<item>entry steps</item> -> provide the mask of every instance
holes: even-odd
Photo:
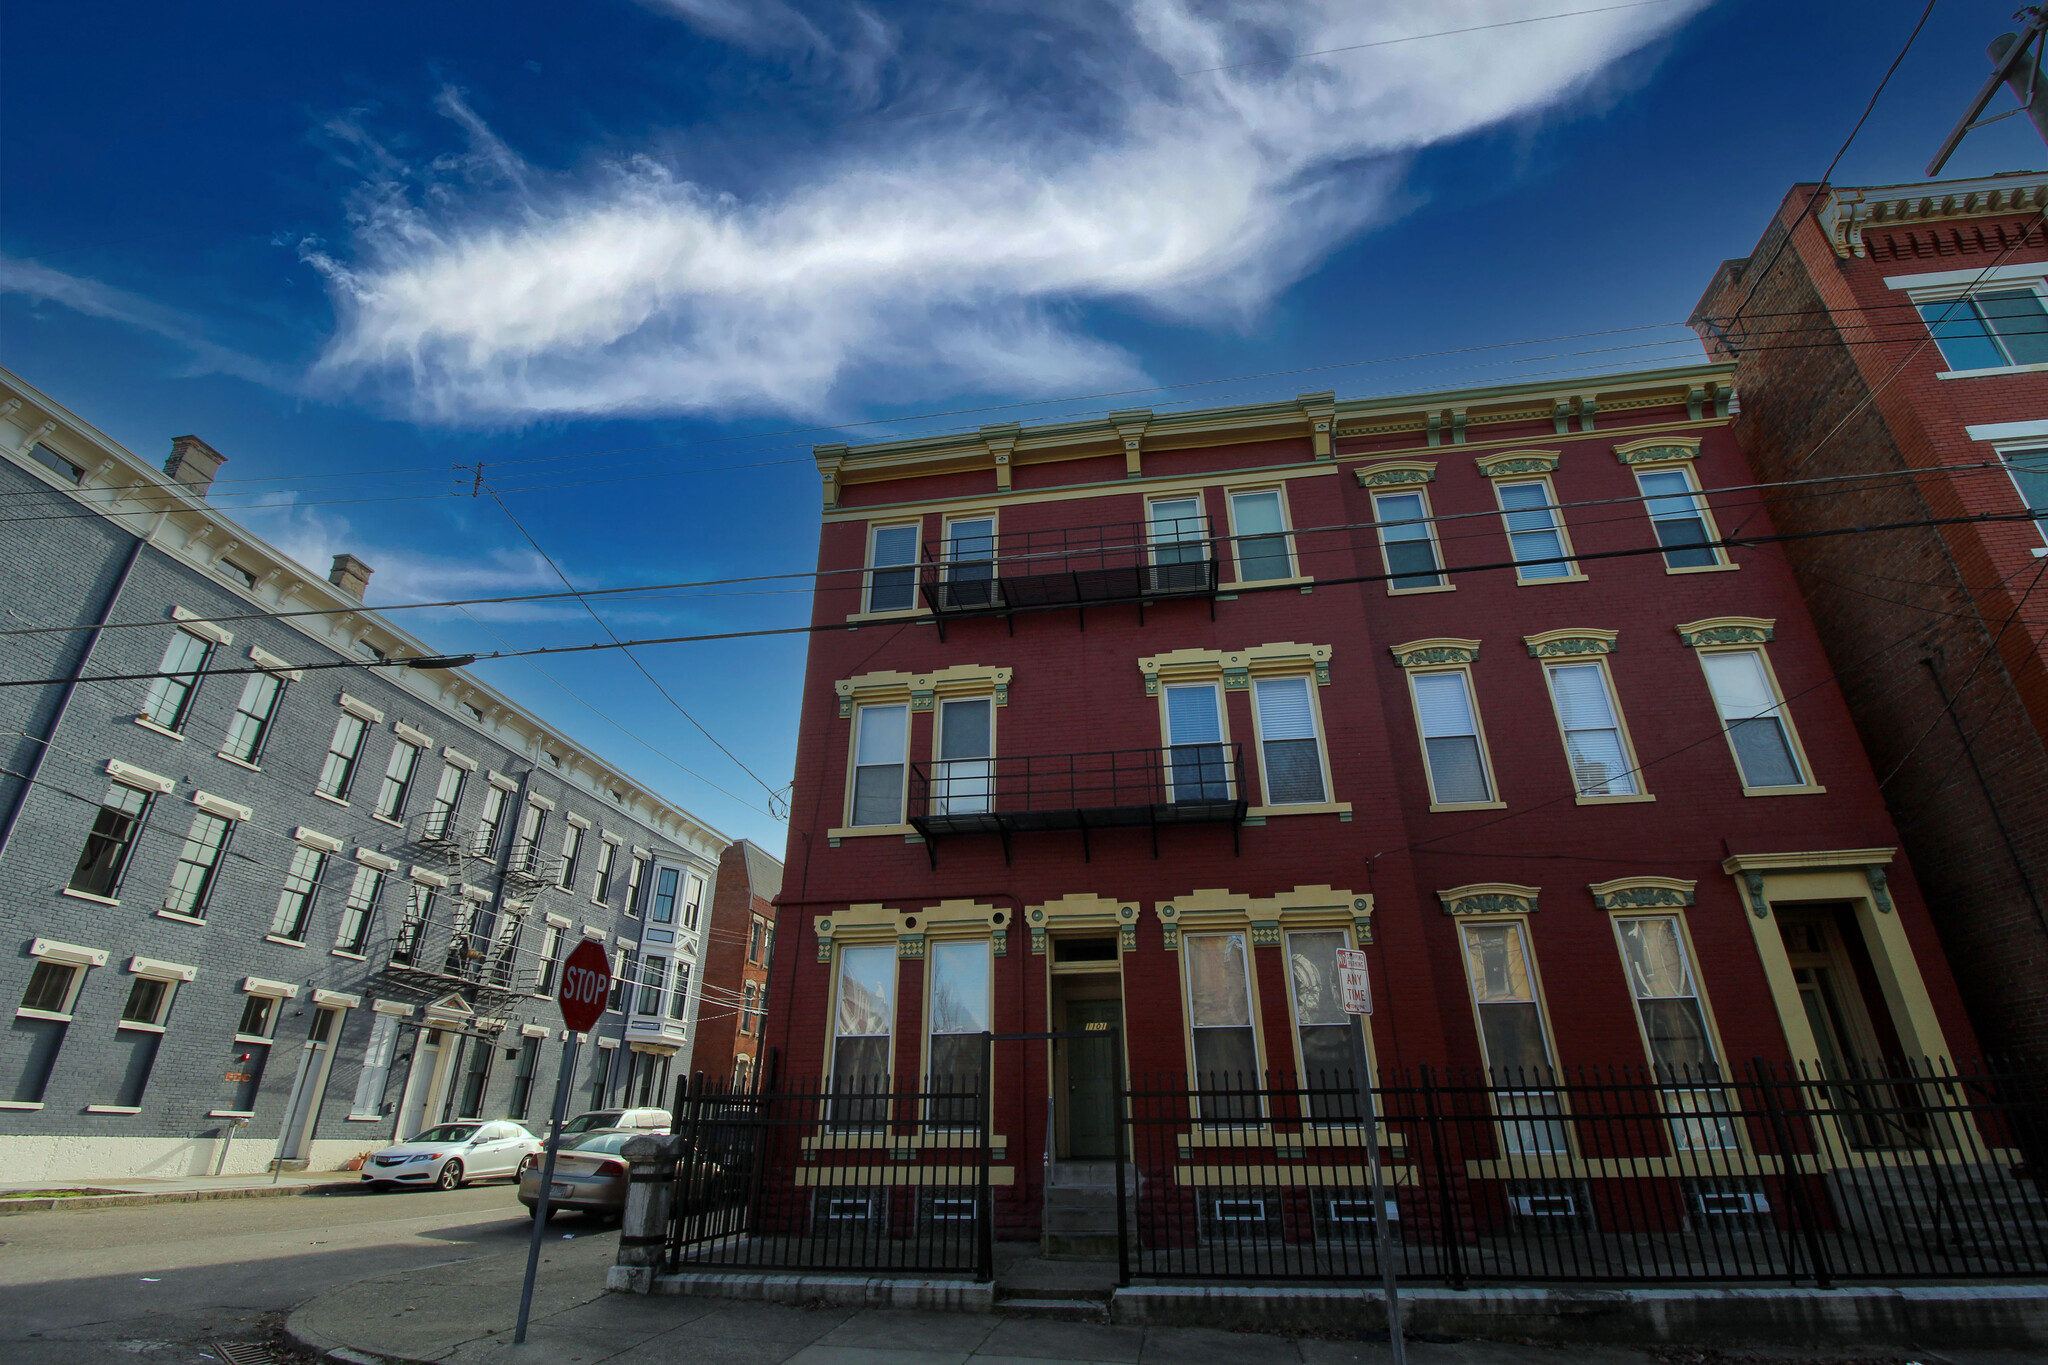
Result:
[[[1113,1259],[1114,1237],[1111,1233],[1112,1258],[1095,1259],[1059,1258],[1029,1254],[1036,1249],[1029,1243],[997,1243],[996,1276],[992,1309],[998,1315],[1106,1325],[1110,1320],[1110,1302],[1116,1287],[1117,1270]]]
[[[1106,1259],[1117,1255],[1115,1161],[1063,1161],[1055,1163],[1052,1185],[1044,1191],[1041,1215],[1043,1255],[1049,1258]],[[1134,1167],[1125,1166],[1125,1194],[1135,1195],[1137,1177]]]

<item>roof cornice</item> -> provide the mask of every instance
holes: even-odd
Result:
[[[1822,190],[1826,200],[1814,216],[1839,260],[1866,256],[1864,233],[1871,228],[1936,223],[2041,211],[2048,202],[2048,173],[2030,173],[1965,180],[1928,182],[1895,186],[1845,187]]]

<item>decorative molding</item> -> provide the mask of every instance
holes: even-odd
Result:
[[[182,629],[223,646],[231,645],[233,636],[231,632],[206,619],[200,614],[179,606],[172,606],[171,615]]]
[[[104,967],[109,959],[109,951],[37,937],[30,942],[29,955],[34,958],[62,962],[80,966]]]
[[[361,719],[373,724],[382,724],[386,715],[383,711],[343,691],[338,698],[338,706]]]
[[[1253,897],[1219,888],[1199,889],[1154,906],[1168,951],[1179,951],[1181,933],[1245,929],[1253,947],[1279,947],[1289,929],[1351,927],[1360,947],[1373,943],[1374,897],[1320,884],[1298,886],[1269,897]]]
[[[1630,467],[1683,462],[1697,459],[1702,438],[1659,436],[1613,446],[1614,453],[1621,464]]]
[[[1336,396],[1334,390],[1316,393],[1305,393],[1298,396],[1297,403],[1308,421],[1314,459],[1327,460],[1334,458],[1332,438],[1336,417]]]
[[[1774,619],[1742,616],[1723,616],[1703,619],[1675,626],[1684,646],[1693,647],[1770,643],[1774,637]]]
[[[413,882],[437,888],[444,889],[450,884],[450,878],[446,875],[430,871],[415,865],[408,870],[408,878]]]
[[[535,806],[545,811],[552,812],[556,807],[556,802],[552,799],[537,793],[529,792],[526,799],[528,804]]]
[[[544,921],[551,927],[565,930],[573,926],[573,921],[570,917],[550,912],[544,914]]]
[[[302,826],[294,828],[292,837],[299,844],[329,853],[339,853],[345,845],[341,840]]]
[[[923,959],[928,937],[957,938],[973,934],[988,933],[992,946],[1006,937],[1010,911],[973,900],[944,900],[932,906],[901,910],[878,903],[851,904],[843,911],[812,917],[818,941],[817,961],[830,962],[833,944],[873,945],[894,942],[899,959]]]
[[[546,1025],[530,1024],[523,1024],[520,1029],[520,1035],[525,1038],[545,1039],[550,1036],[551,1031]]]
[[[1046,955],[1050,935],[1055,931],[1082,930],[1117,931],[1120,952],[1135,950],[1135,926],[1139,911],[1136,903],[1085,893],[1076,893],[1042,904],[1025,906],[1023,913],[1031,942],[1032,955]]]
[[[1872,902],[1882,914],[1895,911],[1885,868],[1893,859],[1897,848],[1878,847],[1857,849],[1767,854],[1735,854],[1721,863],[1723,871],[1741,878],[1748,892],[1752,912],[1758,919],[1769,919],[1769,899],[1764,885],[1767,874],[1793,874],[1805,872],[1860,871],[1870,889]]]
[[[962,663],[928,673],[914,674],[891,670],[873,672],[834,682],[840,717],[851,717],[856,706],[907,702],[913,712],[934,711],[938,698],[991,695],[996,706],[1006,706],[1013,668]]]
[[[1633,876],[1587,885],[1597,908],[1604,911],[1628,910],[1654,908],[1682,908],[1694,905],[1697,881],[1651,876]]]
[[[489,784],[508,793],[516,793],[521,785],[517,779],[492,771],[486,770],[486,779]]]
[[[1813,215],[1838,259],[1867,256],[1864,234],[1873,228],[1906,227],[1984,217],[2039,214],[2048,200],[2048,184],[2038,175],[2002,181],[1983,179],[1939,185],[1832,189],[1825,192],[1825,202]],[[1899,188],[1916,192],[1898,195]]]
[[[177,780],[110,758],[106,764],[106,772],[117,781],[128,786],[151,789],[161,794],[167,794],[175,788]]]
[[[362,1000],[359,995],[322,989],[314,989],[311,993],[311,999],[316,1005],[337,1008],[352,1009],[361,1007]]]
[[[446,762],[468,772],[475,772],[479,765],[477,760],[456,750],[452,746],[443,748],[443,756]]]
[[[377,851],[359,847],[355,852],[354,859],[357,863],[383,872],[390,873],[398,871],[401,865],[399,860]]]
[[[491,898],[491,893],[487,887],[465,884],[460,887],[460,894],[462,898],[479,903],[488,902]]]
[[[1612,654],[1616,650],[1617,631],[1578,628],[1553,630],[1523,637],[1530,657],[1543,659]]]
[[[281,982],[247,975],[242,981],[239,988],[242,993],[284,999],[292,999],[296,997],[300,988],[296,984]]]
[[[396,735],[407,742],[422,748],[432,748],[434,743],[433,738],[420,730],[404,722],[394,722],[393,729]]]
[[[1279,641],[1238,650],[1183,649],[1138,659],[1147,697],[1159,695],[1161,683],[1222,680],[1225,690],[1249,690],[1251,678],[1309,673],[1318,686],[1329,685],[1333,646]]]
[[[1560,452],[1535,450],[1510,450],[1475,458],[1475,464],[1482,475],[1490,479],[1521,475],[1548,474],[1557,472],[1561,457]]]
[[[1385,461],[1357,467],[1354,472],[1358,485],[1363,488],[1375,488],[1420,485],[1433,481],[1436,468],[1436,461]]]
[[[253,817],[253,808],[203,791],[193,791],[190,802],[195,806],[221,817],[236,821],[246,821]]]
[[[400,1018],[411,1017],[414,1006],[403,1002],[383,1000],[372,1000],[371,1008],[374,1013]]]
[[[1449,664],[1472,664],[1476,662],[1480,646],[1480,640],[1451,637],[1436,637],[1390,646],[1390,650],[1402,668]]]
[[[1463,916],[1494,914],[1532,914],[1538,911],[1538,895],[1541,888],[1501,882],[1497,883],[1479,883],[1441,890],[1437,894],[1446,915]]]
[[[248,657],[258,666],[275,675],[293,681],[300,681],[303,676],[303,670],[292,666],[288,661],[258,646],[251,646]]]

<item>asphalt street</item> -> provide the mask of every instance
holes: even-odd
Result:
[[[522,1248],[532,1226],[509,1184],[495,1183],[452,1192],[399,1191],[155,1205],[116,1210],[36,1213],[0,1218],[0,1356],[11,1365],[101,1365],[207,1365],[215,1343],[265,1340],[290,1308],[330,1288],[367,1276],[502,1254]],[[565,1235],[616,1237],[615,1227],[564,1217],[550,1231],[555,1244]]]

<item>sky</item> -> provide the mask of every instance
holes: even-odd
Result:
[[[371,564],[371,605],[555,591],[693,583],[603,598],[603,622],[622,639],[800,625],[807,620],[820,500],[809,448],[1150,407],[1161,412],[1335,390],[1343,398],[1691,361],[1701,350],[1683,323],[1721,259],[1746,255],[1790,185],[1820,178],[1923,13],[1921,0],[1101,0],[1097,1],[586,0],[577,7],[364,1],[340,10],[256,4],[7,4],[10,65],[0,101],[0,361],[148,459],[193,432],[229,457],[212,500],[314,569],[344,550]],[[726,833],[783,850],[777,799],[792,769],[805,643],[792,635],[634,651],[497,661],[476,672],[571,736]],[[1987,74],[1985,43],[2011,26],[2012,0],[1941,0],[1832,178],[1837,185],[1913,182]],[[449,653],[595,641],[605,633],[582,606],[562,602],[399,612],[396,620]],[[2024,117],[1971,133],[1945,176],[2040,168],[2048,155]]]

